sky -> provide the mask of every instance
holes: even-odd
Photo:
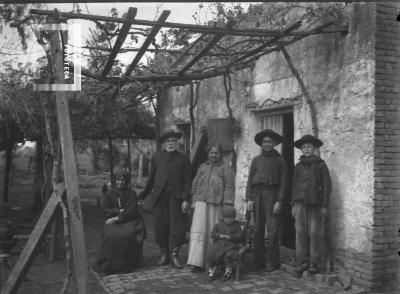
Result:
[[[90,14],[108,16],[112,16],[110,11],[112,7],[116,8],[120,16],[127,11],[129,7],[137,7],[137,12],[136,19],[153,20],[157,19],[157,11],[166,10],[170,10],[171,12],[167,20],[169,22],[190,23],[194,24],[195,22],[193,15],[196,11],[199,13],[201,24],[210,19],[211,15],[208,3],[203,3],[204,8],[198,9],[201,2],[177,3],[154,2],[144,3],[139,3],[135,2],[129,3],[109,2],[111,3],[83,3],[79,4],[83,14]],[[28,62],[34,63],[39,57],[44,56],[44,52],[41,46],[33,39],[28,44],[28,48],[25,53],[19,43],[19,39],[15,29],[6,29],[0,36],[1,41],[0,46],[0,62],[8,58],[7,53],[17,54],[12,56],[18,60],[16,61],[24,64]],[[84,45],[84,41],[89,35],[89,28],[96,28],[93,22],[81,20],[71,20],[81,24],[82,45]],[[52,10],[55,8],[62,12],[71,12],[73,9],[73,3],[59,3],[55,4],[46,4],[47,6],[41,9]],[[129,64],[137,52],[127,52],[129,53],[119,54],[117,58],[123,63]],[[242,7],[247,8],[250,3],[242,3]],[[141,61],[145,60],[144,56]],[[140,42],[137,46],[140,47]],[[82,65],[85,66],[85,61]]]

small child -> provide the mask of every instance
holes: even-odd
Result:
[[[319,156],[315,155],[315,151],[324,144],[322,141],[311,135],[305,135],[293,144],[301,150],[303,154],[300,158],[300,162],[295,165],[292,190],[292,214],[295,219],[296,239],[296,262],[295,271],[299,273],[308,270],[309,273],[314,274],[318,272],[318,265],[322,264],[322,226],[328,212],[329,200],[331,192],[331,180],[329,172],[325,162]]]
[[[227,205],[222,208],[222,221],[216,224],[211,232],[211,236],[214,241],[210,247],[207,254],[207,261],[209,265],[208,281],[212,281],[216,279],[216,271],[218,265],[225,265],[225,273],[223,277],[223,281],[228,280],[232,275],[232,269],[234,260],[236,260],[237,256],[238,245],[242,241],[243,233],[239,222],[235,220],[236,212],[232,206]]]

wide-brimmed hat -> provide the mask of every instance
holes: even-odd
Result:
[[[323,142],[319,139],[309,134],[307,134],[303,136],[298,140],[294,142],[295,147],[301,149],[301,146],[306,143],[310,143],[317,148],[321,147],[323,144]]]
[[[178,140],[182,135],[182,133],[177,132],[173,131],[175,130],[169,129],[165,131],[164,132],[160,137],[158,141],[160,142],[158,143],[162,143],[167,139],[173,137],[177,138]]]
[[[222,210],[221,215],[224,218],[235,218],[236,216],[236,211],[234,207],[229,205],[225,205],[227,206],[224,206]]]
[[[270,137],[277,145],[283,142],[283,137],[277,133],[270,129],[266,129],[260,132],[255,135],[254,139],[257,144],[257,145],[262,146],[262,142],[265,137]]]

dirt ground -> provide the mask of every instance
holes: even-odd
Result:
[[[41,244],[33,263],[19,289],[18,293],[24,294],[39,293],[59,293],[62,287],[65,277],[66,271],[65,252],[63,244],[62,231],[61,223],[58,235],[55,258],[52,262],[49,259],[47,243]],[[82,209],[84,225],[86,246],[88,261],[91,265],[96,257],[97,250],[100,244],[103,227],[103,219],[100,207],[97,206],[92,195],[101,195],[101,188],[104,183],[108,181],[108,174],[103,174],[95,176],[80,176],[80,195],[84,200],[82,203]],[[34,217],[30,209],[32,202],[32,187],[33,175],[32,171],[17,170],[12,173],[12,185],[10,186],[9,203],[10,209],[0,208],[0,219],[8,219],[18,225],[16,229],[16,234],[21,235],[28,235],[37,221],[38,216]],[[91,272],[89,272],[89,284],[91,293],[97,293],[101,294],[106,293]],[[18,256],[26,243],[27,239],[20,239],[12,251],[11,265],[15,264]],[[10,272],[10,268],[4,268],[1,273],[1,280],[0,288],[3,286]],[[66,293],[76,294],[75,282],[72,277]],[[2,184],[0,185],[1,192],[3,190]]]

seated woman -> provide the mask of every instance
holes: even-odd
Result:
[[[128,176],[126,172],[121,169],[114,170],[114,187],[104,195],[103,209],[106,221],[105,220],[104,234],[100,252],[93,267],[96,272],[106,275],[114,273],[129,272],[136,268],[141,262],[143,258],[143,242],[146,236],[146,232],[144,222],[142,217],[138,211],[137,196],[136,192],[127,187],[128,181]]]

